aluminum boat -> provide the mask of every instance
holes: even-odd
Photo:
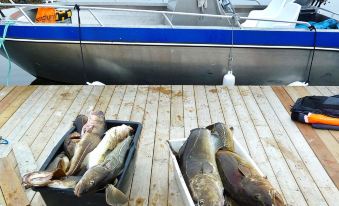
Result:
[[[88,0],[81,2],[57,2],[41,4],[0,4],[4,12],[10,5],[14,11],[1,19],[0,32],[7,26],[7,31],[4,35],[5,45],[11,60],[31,74],[39,78],[65,83],[80,84],[87,82],[98,81],[107,84],[221,84],[223,77],[230,69],[236,77],[236,84],[256,85],[261,84],[286,84],[296,81],[307,81],[313,85],[339,85],[339,29],[315,29],[309,22],[319,22],[331,19],[337,20],[339,14],[322,8],[321,1],[303,0],[273,0],[266,5],[256,1],[252,4],[237,3],[227,0],[170,0],[166,2],[154,0],[135,1],[125,0],[98,3]],[[71,19],[54,23],[36,23],[37,8],[52,8],[72,11]]]

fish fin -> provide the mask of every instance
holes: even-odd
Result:
[[[213,166],[208,162],[203,162],[202,165],[202,173],[206,174],[207,173],[212,173],[214,170]]]
[[[239,163],[238,168],[238,169],[240,172],[242,174],[246,177],[250,177],[252,174],[250,168],[249,168],[243,164]]]
[[[128,202],[128,197],[121,191],[111,184],[110,184],[106,187],[105,191],[106,201],[108,205],[122,205]]]

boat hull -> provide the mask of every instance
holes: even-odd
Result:
[[[288,84],[295,81],[306,81],[308,76],[315,38],[313,33],[309,31],[274,31],[234,30],[234,42],[232,38],[232,30],[212,29],[172,28],[109,28],[87,27],[81,28],[81,37],[77,27],[25,26],[11,26],[5,44],[12,60],[28,72],[37,77],[60,82],[76,84],[83,84],[87,81],[100,81],[106,84],[206,84],[213,85],[222,83],[222,77],[231,68],[236,77],[236,84],[243,85],[275,85]],[[339,85],[339,70],[337,66],[339,62],[339,32],[318,32],[310,81],[311,85]],[[229,64],[229,56],[234,60]]]

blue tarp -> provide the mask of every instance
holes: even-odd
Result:
[[[309,23],[317,29],[338,29],[339,27],[339,23],[334,19],[327,19],[327,20],[320,22],[315,22],[311,21],[307,23]],[[298,24],[297,23],[296,28],[303,28],[307,29],[307,26],[305,25]]]

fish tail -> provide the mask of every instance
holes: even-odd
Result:
[[[81,154],[79,158],[74,158],[75,156],[72,158],[69,168],[69,169],[66,173],[67,176],[69,176],[73,174],[78,170],[86,156],[87,152],[86,154],[87,149],[91,146],[89,145],[87,145],[85,149],[82,154]],[[78,160],[78,161],[75,160],[79,159]],[[75,164],[72,163],[76,162],[75,163]]]
[[[211,132],[217,135],[220,139],[221,140],[219,144],[217,145],[219,149],[222,148],[224,148],[229,151],[234,151],[233,131],[233,129],[232,127],[230,128],[227,127],[226,124],[218,122],[207,127],[206,128],[210,130],[211,130]]]
[[[122,205],[128,202],[128,197],[121,191],[111,184],[110,184],[106,187],[105,191],[106,201],[108,205]]]

